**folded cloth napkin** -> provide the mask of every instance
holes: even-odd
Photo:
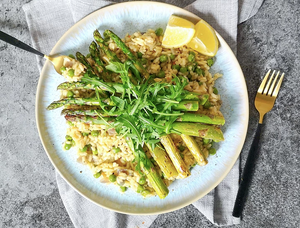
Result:
[[[90,13],[100,8],[117,2],[93,0],[33,0],[23,6],[32,39],[33,47],[46,53],[50,53],[51,49],[62,35],[76,22]],[[237,25],[253,16],[258,10],[264,0],[197,0],[189,5],[182,5],[187,1],[175,0],[164,1],[184,8],[194,13],[205,20],[213,26],[227,42],[232,49],[236,54],[236,47]],[[126,215],[107,210],[91,202],[83,197],[70,187],[58,173],[57,176],[57,182],[60,194],[67,211],[75,227],[149,227],[158,215],[144,216],[140,216]],[[240,219],[231,216],[232,211],[238,187],[239,169],[239,162],[238,160],[232,169],[224,180],[213,190],[207,195],[193,204],[196,208],[208,218],[213,223],[217,225],[225,225],[240,224]],[[41,57],[37,57],[39,71],[43,67],[44,61]]]

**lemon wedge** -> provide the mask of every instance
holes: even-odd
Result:
[[[188,44],[194,36],[195,32],[194,25],[193,23],[187,20],[174,15],[172,15],[169,19],[162,42],[162,46],[166,48],[174,48],[182,46]]]
[[[204,20],[200,20],[195,26],[195,34],[191,41],[186,45],[204,55],[211,56],[215,56],[218,50],[219,44],[219,42],[214,29],[206,22]]]

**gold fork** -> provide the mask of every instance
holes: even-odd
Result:
[[[54,57],[48,56],[42,53],[26,44],[15,38],[1,31],[0,32],[0,40],[2,40],[8,43],[24,50],[35,54],[43,57],[51,61],[54,66],[55,70],[60,74],[63,72],[61,72],[61,68],[63,65],[64,59],[67,58],[70,60],[70,57],[62,55],[60,56]]]
[[[269,80],[268,80],[271,70],[269,70],[265,76],[259,88],[255,98],[255,106],[259,113],[260,114],[259,123],[251,146],[240,182],[239,188],[234,207],[232,215],[235,217],[240,217],[242,213],[247,196],[248,192],[249,185],[251,181],[255,164],[256,159],[258,155],[258,147],[261,131],[263,120],[264,115],[272,109],[274,105],[276,99],[284,77],[284,73],[283,72],[279,80],[278,79],[280,72],[273,71],[273,72]]]

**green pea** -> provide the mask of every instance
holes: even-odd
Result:
[[[195,60],[195,56],[191,54],[190,54],[187,59],[188,59],[189,62],[194,62]]]
[[[185,147],[182,145],[181,144],[178,148],[181,152],[185,150],[187,148]]]
[[[142,58],[141,61],[142,65],[146,65],[148,61],[146,60],[148,59]]]
[[[142,176],[139,181],[140,186],[141,185],[144,185],[146,182],[146,177],[144,176]]]
[[[161,55],[159,58],[160,62],[166,62],[168,59],[166,55]]]
[[[215,155],[216,153],[216,149],[214,148],[210,148],[209,151],[210,156],[211,155]]]
[[[205,101],[207,102],[202,106],[207,109],[208,109],[212,106],[210,102],[209,101]]]
[[[66,69],[65,65],[64,67],[63,65],[60,69],[61,72],[63,73]]]
[[[142,190],[142,195],[145,196],[146,196],[151,193],[150,190],[146,189],[143,191]]]
[[[194,71],[194,66],[192,65],[188,65],[187,67],[189,71]]]
[[[142,58],[143,54],[141,52],[137,52],[137,56],[138,58]]]
[[[173,60],[177,57],[173,54],[172,54],[168,57],[172,60]]]
[[[203,75],[203,70],[199,68],[195,68],[197,69],[195,70],[196,74],[201,75]]]
[[[101,172],[102,171],[98,172],[93,175],[95,178],[99,178],[101,176]]]
[[[72,137],[68,135],[66,135],[65,138],[67,141],[72,141]]]
[[[213,87],[213,93],[217,95],[218,95],[218,91],[217,88]]]
[[[75,59],[75,56],[73,54],[69,54],[69,57]]]
[[[181,73],[186,73],[187,72],[187,68],[185,67],[181,67],[180,70]]]
[[[159,28],[155,30],[155,34],[158,36],[162,36],[163,34],[163,29],[161,28]]]
[[[90,134],[87,132],[82,132],[81,134],[84,136],[88,136]]]
[[[172,69],[176,69],[178,72],[180,69],[180,65],[172,65]]]
[[[210,143],[211,143],[211,139],[203,139],[203,144],[206,145]]]
[[[71,98],[75,95],[74,94],[73,92],[69,90],[67,93],[67,97]]]
[[[137,193],[141,193],[145,190],[143,186],[139,184],[137,188]]]
[[[118,153],[122,150],[118,147],[113,147],[112,150],[113,153]]]
[[[115,182],[117,178],[114,174],[113,174],[109,176],[109,181],[111,182]]]
[[[72,144],[66,143],[65,142],[64,148],[65,150],[69,150],[72,146]]]
[[[94,155],[98,155],[98,151],[96,150],[94,151],[92,151]]]
[[[195,56],[195,52],[191,51],[189,51],[189,55],[191,55]]]
[[[203,85],[203,82],[199,82],[199,84],[198,82],[199,86]]]
[[[160,71],[157,75],[158,78],[164,78],[165,76],[165,72],[164,71]]]
[[[93,130],[92,132],[91,130],[91,134],[93,137],[97,137],[99,135],[99,131],[97,130]]]
[[[120,186],[120,188],[121,192],[125,192],[127,189],[128,188],[124,186]]]
[[[213,59],[208,59],[207,61],[207,65],[211,67],[214,63]]]
[[[68,72],[68,76],[73,77],[74,75],[74,71],[75,73],[74,69],[69,69]]]
[[[81,149],[79,150],[82,152],[87,152],[88,146],[86,145]]]

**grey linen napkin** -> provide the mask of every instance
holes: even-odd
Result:
[[[100,8],[117,2],[90,0],[33,0],[23,6],[32,39],[33,47],[46,53],[50,53],[51,49],[62,35],[75,23],[82,18],[92,12]],[[182,7],[204,19],[214,27],[226,41],[236,54],[236,47],[237,25],[253,16],[257,12],[263,1],[264,0],[197,0],[189,5],[182,5],[186,1],[181,1],[169,0],[164,2],[173,4]],[[158,215],[144,216],[140,216],[126,215],[107,210],[91,202],[83,197],[67,184],[61,176],[57,173],[57,182],[60,194],[67,211],[75,227],[141,227],[149,227]],[[237,161],[232,169],[223,181],[213,190],[207,195],[192,204],[213,223],[220,226],[236,224],[240,224],[240,219],[231,216],[236,194],[238,189],[239,167],[239,161]],[[44,61],[41,57],[37,57],[39,71],[41,71]]]

